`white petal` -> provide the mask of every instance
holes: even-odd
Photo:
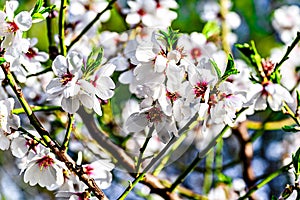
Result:
[[[81,102],[85,107],[90,109],[93,108],[94,102],[93,103],[93,98],[89,95],[85,94],[81,94],[79,97]]]
[[[126,120],[125,125],[127,131],[132,132],[138,132],[142,130],[147,126],[148,122],[145,115],[140,114],[138,113],[134,113]]]
[[[79,108],[80,104],[78,99],[76,98],[63,98],[61,103],[62,105],[63,110],[64,110],[69,113],[72,114],[74,114]]]
[[[32,19],[29,12],[25,11],[23,11],[16,15],[16,16],[14,20],[17,25],[21,31],[25,31],[29,30],[32,24]]]
[[[133,75],[133,71],[131,70],[130,70],[123,72],[119,77],[119,81],[124,84],[130,84],[132,81],[134,77]]]
[[[141,19],[139,14],[135,13],[131,13],[127,15],[126,18],[126,22],[129,24],[138,24],[139,23]]]
[[[28,148],[26,144],[27,142],[25,138],[23,137],[18,137],[14,139],[13,139],[11,143],[11,148],[12,154],[16,157],[20,158],[24,157],[28,150]]]
[[[65,57],[60,55],[58,55],[53,62],[52,67],[54,74],[58,76],[62,76],[66,71],[67,73],[67,62]]]
[[[102,112],[101,105],[97,97],[94,96],[93,101],[93,110],[100,116],[102,116]]]
[[[0,148],[1,150],[5,150],[9,149],[10,144],[10,140],[4,135],[2,135],[4,134],[0,132]]]
[[[10,1],[6,1],[6,7],[5,5],[6,9],[7,17],[9,21],[13,21],[14,13],[18,7],[19,6],[19,2],[14,0]]]
[[[156,55],[152,50],[153,46],[154,45],[150,42],[144,41],[146,42],[143,42],[137,47],[135,57],[136,55],[137,60],[141,62],[146,62],[153,61],[155,59]]]
[[[155,60],[155,66],[154,68],[156,72],[161,73],[166,69],[167,65],[168,59],[162,56],[163,55],[158,55]]]
[[[96,72],[95,72],[97,76],[107,76],[107,77],[112,75],[116,68],[116,66],[114,64],[110,63],[107,64],[103,66]]]

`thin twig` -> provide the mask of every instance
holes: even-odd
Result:
[[[191,168],[190,166],[180,175],[179,176],[172,185],[170,189],[172,192],[179,184],[183,183],[182,182],[189,173],[194,170],[194,169],[197,165],[198,162],[204,158],[222,138],[222,137],[225,133],[230,127],[229,125],[225,125],[224,127],[218,135],[212,139],[208,145],[200,152],[197,155],[194,159],[192,163],[195,165]],[[246,110],[246,108],[242,108],[236,115],[236,119],[242,112]]]
[[[106,8],[96,15],[94,19],[86,26],[76,38],[72,41],[68,47],[68,50],[76,43],[80,40],[83,35],[96,23],[105,12],[111,9],[113,5],[116,1],[117,0],[111,0],[106,7]]]
[[[229,37],[230,30],[226,21],[226,16],[227,18],[229,3],[231,3],[227,0],[220,0],[220,6],[221,24],[221,34],[222,46],[226,54],[230,54],[231,53],[231,49],[230,44],[228,40],[228,35]]]
[[[101,189],[97,185],[94,179],[90,178],[87,174],[84,173],[82,168],[78,169],[74,160],[67,154],[63,151],[61,151],[60,147],[55,140],[52,140],[49,133],[44,127],[35,115],[27,101],[24,97],[22,90],[15,81],[14,77],[10,71],[9,63],[5,62],[1,67],[9,84],[13,90],[25,112],[29,120],[31,125],[35,128],[47,146],[57,156],[60,161],[64,162],[68,169],[76,174],[82,182],[83,182],[88,186],[89,190],[93,192],[97,198],[101,199],[107,199],[107,198]]]
[[[52,46],[54,43],[53,37],[52,26],[52,17],[48,17],[46,18],[47,32],[47,37],[49,45],[50,46]],[[50,0],[46,0],[45,3],[45,7],[49,7],[50,5]],[[53,12],[52,10],[51,12]]]
[[[67,51],[66,47],[64,43],[65,37],[65,11],[67,4],[67,0],[61,0],[60,10],[59,15],[59,25],[58,23],[59,27],[58,26],[59,30],[59,34],[60,48],[60,54],[64,56],[66,56],[67,52]]]
[[[68,114],[69,121],[68,124],[67,129],[64,140],[62,146],[62,151],[63,151],[67,152],[68,148],[71,135],[72,129],[75,119],[73,114]]]
[[[54,111],[58,110],[59,111],[63,111],[61,107],[62,106],[30,106],[31,110],[34,112],[49,111]],[[25,112],[24,108],[16,108],[12,110],[12,113],[15,114],[20,114],[25,113]]]
[[[300,39],[300,32],[297,32],[297,36],[296,37],[290,46],[288,46],[286,53],[284,55],[281,60],[277,63],[276,64],[274,68],[274,71],[278,70],[281,65],[288,59],[289,59],[289,55],[295,46],[299,43]]]
[[[207,154],[205,162],[205,168],[207,168],[208,170],[205,172],[203,182],[203,192],[204,194],[208,194],[212,185],[213,181],[213,172],[210,170],[209,169],[212,169],[214,162],[215,152],[212,150]],[[176,183],[176,184],[174,183],[170,189],[171,190],[173,191],[176,187],[178,185],[183,182],[183,181],[187,175],[193,171],[196,166],[193,166],[193,168],[190,168],[190,166],[185,170],[187,174],[182,173],[177,179],[176,181],[180,178],[181,178],[180,182]],[[195,164],[199,164],[197,163],[203,159],[199,158],[194,160],[195,162],[195,160],[199,161]]]
[[[150,162],[145,168],[142,173],[138,176],[136,178],[133,182],[132,185],[129,185],[120,197],[120,199],[122,199],[126,197],[134,187],[138,181],[139,182],[143,178],[146,173],[147,172],[155,165],[157,161],[161,159],[163,156],[176,141],[177,139],[177,137],[173,135],[169,141],[163,149],[159,152],[157,156],[153,158]],[[178,135],[180,135],[186,131],[189,130],[189,126],[195,121],[196,121],[198,117],[198,113],[196,113],[185,126],[178,131]]]
[[[154,130],[154,126],[152,126],[148,132],[148,133],[145,140],[143,145],[140,149],[140,153],[138,159],[136,169],[136,173],[139,173],[139,170],[141,166],[141,164],[143,157],[144,153],[149,142],[152,136],[152,134]]]
[[[237,200],[242,200],[246,199],[251,196],[251,194],[255,192],[256,190],[261,188],[275,178],[280,175],[284,172],[286,172],[291,168],[292,164],[292,162],[284,166],[272,173],[267,176],[266,178],[256,185],[250,188],[250,190],[244,195]]]
[[[161,159],[159,163],[155,169],[152,174],[155,176],[157,176],[165,166],[171,157],[172,153],[177,149],[184,140],[186,137],[188,132],[184,132],[184,133],[180,135],[180,136],[174,144],[170,150],[164,157],[165,158]]]
[[[52,67],[48,67],[43,70],[39,72],[32,74],[27,75],[26,78],[37,76],[44,74],[47,72],[52,71]]]

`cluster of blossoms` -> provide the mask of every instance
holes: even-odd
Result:
[[[94,62],[94,58],[92,54],[86,62],[83,61],[83,57],[76,52],[70,52],[67,57],[61,56],[57,56],[53,62],[52,67],[53,72],[58,77],[51,80],[51,74],[43,75],[38,78],[34,76],[45,69],[42,63],[49,60],[49,54],[40,51],[35,46],[38,42],[36,38],[24,38],[24,33],[30,29],[33,23],[38,22],[34,16],[35,12],[42,12],[43,8],[39,8],[40,10],[23,11],[15,14],[20,2],[12,0],[6,2],[4,11],[0,11],[0,23],[1,55],[9,65],[8,70],[13,73],[18,82],[27,84],[23,89],[28,100],[34,103],[46,103],[46,99],[50,99],[60,100],[63,109],[70,113],[74,113],[78,110],[80,102],[86,107],[94,110],[97,114],[102,115],[101,103],[112,96],[115,85],[109,76],[113,73],[115,66],[111,64],[102,66],[101,62]],[[10,149],[15,158],[19,158],[18,165],[21,170],[20,174],[24,174],[24,182],[32,186],[37,184],[50,190],[59,190],[58,196],[74,198],[85,198],[87,186],[72,172],[69,171],[64,162],[60,161],[54,153],[53,154],[36,131],[21,128],[21,121],[19,116],[13,113],[15,101],[13,98],[7,98],[13,93],[3,85],[1,88],[0,115],[0,149],[5,150]],[[85,173],[95,180],[99,187],[104,188],[108,188],[112,180],[112,174],[109,172],[115,167],[109,159],[92,159],[90,164],[85,164],[78,163],[82,168]],[[5,78],[2,68],[0,77],[1,81]],[[102,59],[102,53],[99,51],[97,59],[98,60]],[[49,13],[43,13],[45,17]],[[40,81],[40,85],[35,81]],[[24,91],[28,90],[28,94]]]
[[[101,101],[105,101],[113,96],[113,90],[116,86],[110,77],[115,69],[115,66],[112,64],[108,64],[103,66],[99,69],[95,69],[99,66],[94,66],[95,63],[90,64],[88,59],[88,63],[83,63],[83,59],[80,54],[71,51],[67,57],[61,56],[57,56],[53,62],[52,68],[54,73],[58,77],[53,79],[47,86],[46,90],[49,95],[50,93],[51,98],[60,97],[61,101],[62,108],[67,112],[73,114],[78,110],[80,106],[80,101],[87,109],[93,109],[98,115],[102,116],[101,105]]]
[[[289,60],[285,64],[293,67],[292,72],[282,67],[282,78],[278,76],[279,71],[274,63],[279,54],[283,55],[283,49],[274,49],[270,59],[260,58],[253,45],[242,45],[238,47],[247,57],[255,57],[254,68],[250,68],[246,63],[227,54],[219,43],[204,31],[201,33],[181,34],[169,27],[178,14],[173,10],[179,7],[175,0],[155,0],[117,1],[118,10],[132,30],[124,33],[105,31],[98,33],[102,23],[110,19],[110,10],[105,11],[100,18],[76,44],[72,43],[90,22],[110,4],[105,0],[74,0],[68,5],[65,29],[65,45],[70,47],[66,56],[58,55],[53,60],[51,70],[47,77],[32,77],[44,70],[43,63],[50,62],[48,53],[39,51],[35,46],[38,41],[34,38],[25,38],[23,33],[29,30],[35,21],[33,17],[35,13],[47,15],[54,17],[56,12],[52,9],[50,13],[42,13],[42,9],[15,13],[19,1],[6,1],[5,10],[0,12],[0,25],[1,55],[9,65],[9,70],[19,82],[24,83],[23,91],[31,91],[24,96],[33,103],[58,105],[70,116],[76,115],[82,107],[95,112],[98,118],[104,114],[102,108],[115,94],[116,80],[127,88],[131,96],[126,99],[125,107],[121,112],[122,117],[117,122],[123,129],[121,135],[126,137],[131,134],[151,133],[150,147],[146,149],[151,156],[158,151],[172,138],[180,136],[185,126],[193,121],[199,122],[196,128],[191,129],[188,134],[197,136],[194,142],[199,152],[206,148],[222,131],[225,126],[235,127],[238,121],[244,121],[246,116],[269,107],[273,111],[280,111],[285,103],[293,104],[294,100],[289,90],[296,89],[300,76],[295,72],[300,63],[299,59]],[[14,99],[7,97],[12,95],[11,91],[5,91],[0,100],[0,150],[11,149],[13,155],[19,159],[21,171],[24,176],[24,181],[32,186],[37,184],[50,190],[57,190],[56,198],[85,199],[88,188],[47,146],[41,135],[35,131],[26,131],[22,128],[19,116],[13,113]],[[115,166],[109,159],[87,159],[91,164],[83,163],[81,152],[86,148],[74,145],[74,150],[78,155],[77,165],[82,167],[82,172],[95,180],[97,185],[102,189],[108,188],[112,180],[111,172]],[[300,23],[289,14],[299,15],[299,6],[282,7],[275,11],[273,24],[283,42],[290,43]],[[223,19],[228,24],[230,29],[236,29],[241,21],[237,13],[229,12],[225,19],[220,18],[220,5],[213,2],[198,6],[204,9],[200,17],[205,21],[214,21],[217,26],[221,26]],[[145,138],[129,137],[125,148],[135,152],[141,145]],[[288,27],[280,21],[283,16],[291,21]],[[236,37],[230,33],[229,44],[235,43]],[[59,1],[52,1],[58,9],[62,9]],[[1,81],[6,77],[1,69],[0,74]],[[292,54],[297,54],[300,50],[298,45]],[[245,110],[246,115],[238,116],[239,112]],[[77,127],[71,125],[72,132],[76,132]],[[40,81],[41,85],[36,86],[34,81]],[[36,93],[32,95],[32,88],[37,89]],[[209,194],[214,195],[218,187]],[[88,143],[89,148],[94,144]],[[52,130],[51,123],[48,130]],[[240,192],[244,190],[237,187]]]
[[[23,38],[22,36],[23,32],[28,31],[32,25],[35,21],[31,18],[31,13],[27,11],[23,11],[15,15],[15,12],[18,7],[19,3],[18,1],[6,1],[5,12],[0,10],[0,23],[1,27],[0,32],[0,37],[3,37],[3,40],[1,44],[1,50],[5,49],[4,57],[10,64],[10,70],[14,72],[20,82],[25,82],[27,75],[35,73],[43,69],[41,63],[47,61],[49,57],[47,53],[43,52],[39,52],[37,48],[33,47],[37,44],[37,38]]]
[[[150,0],[146,2],[142,0],[138,0],[136,1],[124,1],[126,2],[119,1],[120,8],[122,13],[126,15],[125,21],[130,25],[135,26],[140,24],[149,27],[166,27],[170,26],[172,21],[177,18],[177,13],[169,9],[177,9],[179,4],[174,0],[160,0],[158,1],[154,0]]]

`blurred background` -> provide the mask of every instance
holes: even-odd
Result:
[[[299,0],[232,0],[232,5],[231,10],[237,13],[241,20],[240,26],[233,31],[237,37],[236,43],[244,43],[254,39],[258,50],[263,57],[269,57],[271,48],[280,47],[284,45],[280,40],[279,36],[272,26],[272,19],[274,10],[284,5],[296,5],[300,6]],[[221,183],[243,185],[243,181],[239,182],[243,177],[243,162],[240,155],[241,144],[239,136],[233,134],[229,137],[224,139],[221,152],[215,151],[216,157],[219,156],[223,161],[221,173],[218,173],[216,166],[212,165],[210,169],[207,168],[207,159],[202,161],[195,170],[188,176],[183,185],[197,193],[202,194],[208,191],[202,180],[211,179],[211,186],[215,186]],[[280,168],[283,164],[285,158],[291,156],[290,152],[295,152],[300,143],[300,137],[299,133],[286,133],[280,130],[268,130],[259,129],[255,130],[249,130],[249,134],[257,136],[253,143],[254,157],[252,164],[256,179],[260,180],[270,173]],[[19,169],[16,168],[14,159],[9,151],[4,152],[0,151],[0,200],[43,199],[55,199],[53,193],[39,187],[32,187],[27,184],[23,183],[23,176],[19,174]],[[178,29],[181,33],[201,32],[206,22],[200,17],[203,10],[203,1],[199,0],[177,0],[179,7],[176,11],[179,17],[172,24],[173,29]],[[262,200],[271,199],[272,195],[278,197],[286,185],[292,182],[294,176],[286,173],[279,176],[263,187],[256,192],[256,198]],[[192,158],[196,155],[196,149],[192,144],[183,156],[173,164],[166,167],[161,177],[174,181],[180,172],[190,163]],[[123,191],[131,177],[120,171],[113,170],[114,180],[110,188],[105,191],[109,198],[116,199]],[[28,33],[28,37],[36,37],[39,39],[38,48],[47,52],[48,46],[46,27],[45,22],[41,22],[33,26]],[[108,22],[102,24],[102,31],[107,30],[119,32],[125,31],[124,21],[116,9],[112,9],[111,16]],[[131,193],[127,198],[132,200],[145,199],[158,199],[157,196],[147,195],[147,188],[140,184],[135,188],[135,193]],[[23,10],[29,10],[35,4],[35,0],[19,0],[20,6],[17,12]],[[263,114],[258,113],[250,119],[255,120],[263,120],[270,115],[271,111],[267,111]],[[275,121],[285,117],[279,114],[272,115],[271,120]],[[235,57],[241,57],[233,45],[232,50]],[[0,0],[0,10],[6,1]]]

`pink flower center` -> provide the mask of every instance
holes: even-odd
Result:
[[[262,96],[268,96],[269,94],[267,90],[264,88],[269,85],[269,82],[267,82],[262,84],[263,88],[261,92]]]
[[[171,93],[173,92],[169,92],[167,89],[166,94],[167,98],[171,100],[171,102],[173,102],[177,100],[180,96],[177,92]]]
[[[273,63],[271,62],[273,61],[267,60],[262,60],[262,64],[263,70],[266,76],[269,77],[272,73],[274,71],[274,67],[276,65]]]
[[[199,97],[204,98],[205,93],[207,89],[208,83],[204,81],[202,82],[198,82],[196,86],[194,86],[194,93],[197,98]]]
[[[42,159],[37,160],[37,163],[40,168],[41,169],[49,167],[47,166],[52,166],[54,164],[54,160],[49,156],[47,155],[41,158]]]
[[[32,139],[28,139],[27,141],[26,139],[26,147],[27,145],[29,150],[34,150],[32,151],[36,152],[36,148],[38,144],[38,142]]]
[[[64,74],[63,75],[61,81],[63,85],[65,85],[70,81],[72,81],[72,78],[75,76],[68,71]]]
[[[161,108],[154,107],[152,108],[148,111],[146,118],[150,121],[148,122],[161,122],[162,120],[163,112],[159,109]]]
[[[86,173],[88,175],[92,175],[94,170],[94,168],[89,165],[83,168],[84,173]]]
[[[19,28],[15,22],[8,22],[9,26],[10,33],[11,32],[16,32]]]
[[[28,57],[30,59],[34,58],[37,54],[37,53],[33,48],[29,48],[27,52],[25,53],[26,57]]]
[[[144,16],[146,13],[144,9],[140,9],[136,12],[141,16]]]
[[[202,53],[201,52],[200,48],[193,48],[190,53],[191,53],[192,58],[195,59],[200,57]]]

